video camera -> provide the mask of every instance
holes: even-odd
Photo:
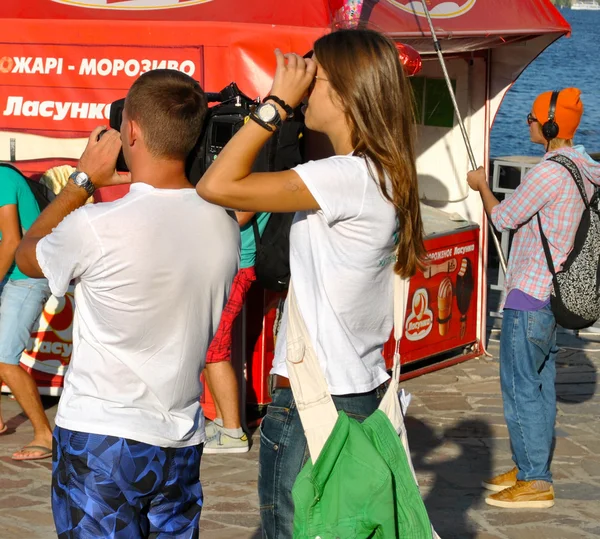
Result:
[[[125,103],[125,97],[112,103],[110,109],[109,127],[119,132],[121,128],[122,116]],[[119,172],[129,172],[124,157],[122,148],[117,159],[116,170]],[[98,141],[105,132],[106,131],[102,131],[98,137]]]
[[[208,103],[217,103],[209,108],[203,127],[198,137],[198,141],[190,153],[186,161],[186,176],[194,186],[217,157],[227,143],[244,124],[250,113],[260,101],[252,99],[240,91],[236,84],[233,82],[218,93],[206,93]],[[302,162],[300,143],[303,121],[285,121],[281,128],[263,147],[253,166],[253,172],[265,172],[289,169]],[[112,129],[120,130],[125,99],[119,99],[111,104],[109,124]],[[117,162],[117,172],[129,172],[121,149]],[[298,113],[293,118],[301,118],[302,114]]]

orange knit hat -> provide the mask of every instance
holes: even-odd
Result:
[[[567,88],[560,91],[556,104],[555,121],[559,125],[558,138],[565,139],[572,139],[579,125],[583,111],[583,104],[580,98],[581,92],[578,88]],[[552,92],[550,91],[539,95],[534,102],[533,107],[533,113],[538,122],[542,125],[548,120],[548,116]]]

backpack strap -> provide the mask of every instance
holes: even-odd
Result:
[[[26,176],[15,166],[7,162],[0,162],[0,168],[7,168],[17,173],[20,177],[24,179],[35,199],[38,205],[40,212],[42,212],[56,196],[54,192],[45,185],[39,181],[32,180]]]
[[[8,162],[2,161],[0,161],[0,167],[7,168],[12,170],[18,173],[21,177],[25,178],[25,177],[21,171],[14,165]]]
[[[589,203],[585,189],[584,181],[580,171],[576,164],[569,158],[561,154],[558,154],[548,159],[548,161],[552,161],[557,163],[561,165],[568,170],[577,185],[578,189],[587,210],[589,207]]]
[[[537,218],[540,231],[540,234],[545,255],[548,267],[553,277],[557,276],[556,274],[550,250],[548,241],[543,231],[541,222],[540,213],[537,213]]]
[[[585,190],[584,181],[580,171],[576,164],[569,158],[561,154],[557,154],[547,160],[549,161],[553,161],[567,169],[567,170],[571,175],[576,184],[586,209],[590,209],[590,204]],[[538,211],[537,216],[541,239],[548,267],[553,277],[555,277],[556,273],[551,254],[548,241],[543,231],[541,221],[540,214]]]
[[[257,214],[256,214],[251,218],[252,225],[255,241],[255,250],[258,251],[261,242],[261,238],[257,222]]]

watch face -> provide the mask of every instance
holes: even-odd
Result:
[[[80,186],[83,182],[84,184],[87,180],[87,175],[85,172],[81,172],[75,176],[75,183],[79,184]]]
[[[88,178],[87,174],[83,172],[79,172],[73,177],[74,181],[77,185],[81,185],[85,184],[88,180]]]
[[[276,119],[277,115],[277,110],[275,106],[267,103],[268,104],[263,104],[259,107],[257,112],[260,119],[268,123],[272,122]]]

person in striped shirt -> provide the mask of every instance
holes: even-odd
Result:
[[[483,486],[495,493],[486,497],[486,503],[495,506],[513,508],[546,508],[554,506],[554,494],[550,468],[556,411],[555,379],[556,375],[555,360],[558,349],[556,345],[556,322],[550,307],[552,279],[544,254],[537,217],[538,213],[549,243],[554,265],[559,270],[573,247],[576,232],[584,209],[584,205],[574,180],[565,167],[547,159],[560,153],[575,162],[584,179],[589,200],[594,190],[594,184],[600,184],[600,165],[592,160],[581,145],[574,145],[573,140],[583,112],[580,89],[567,88],[560,91],[542,93],[537,97],[527,118],[531,141],[544,146],[546,151],[543,160],[529,171],[515,191],[502,202],[498,201],[490,189],[483,168],[469,172],[467,179],[471,188],[479,192],[486,212],[497,230],[515,230],[509,258],[503,297],[503,316],[500,347],[500,375],[505,418],[509,432],[515,466],[512,470],[485,481]]]

